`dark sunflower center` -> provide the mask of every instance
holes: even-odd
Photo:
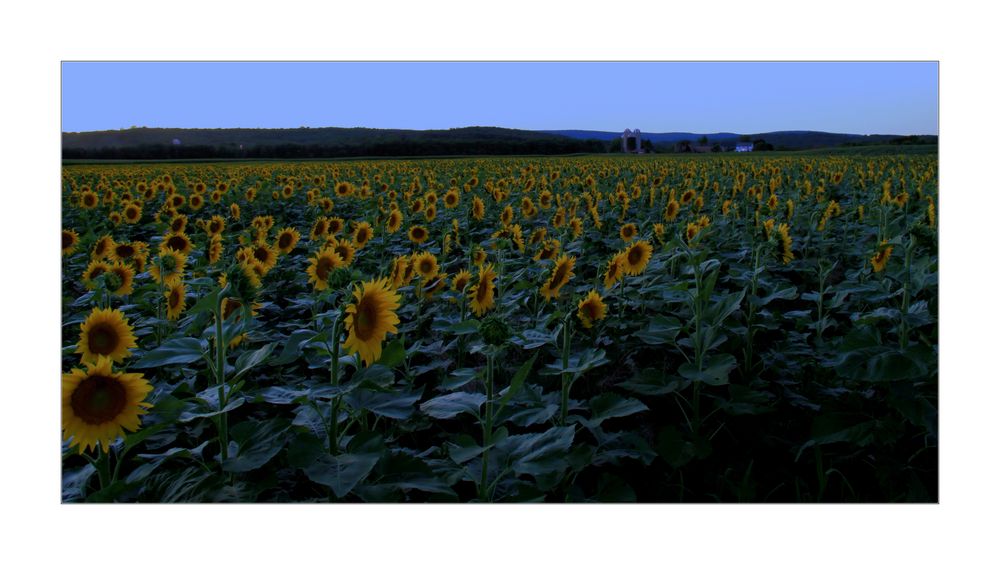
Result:
[[[134,219],[137,215],[137,210],[133,208],[130,208],[126,209],[126,216],[130,219]]]
[[[468,283],[468,279],[462,278],[455,280],[455,286],[457,291],[461,292],[465,288]]]
[[[279,238],[278,243],[279,247],[283,248],[283,249],[288,247],[291,245],[292,237],[291,233],[283,233]]]
[[[480,281],[477,286],[476,293],[476,297],[477,301],[481,303],[486,300],[489,291],[487,281]]]
[[[180,294],[179,290],[174,289],[170,294],[168,301],[169,307],[172,309],[177,308],[180,302]]]
[[[92,376],[80,382],[71,397],[71,406],[75,415],[88,424],[95,425],[112,421],[121,414],[126,405],[127,395],[125,387],[117,380],[107,376]]]
[[[362,341],[366,341],[370,339],[374,336],[377,324],[378,316],[378,309],[377,305],[373,299],[363,297],[359,303],[357,309],[354,319],[354,328],[356,336]]]
[[[427,260],[420,261],[419,268],[420,272],[425,275],[430,273],[433,269],[433,265],[431,261]]]
[[[552,281],[552,286],[556,287],[560,286],[565,283],[565,278],[566,278],[569,267],[568,263],[562,263],[556,270],[553,276]]]
[[[107,324],[102,323],[90,328],[88,335],[88,346],[91,352],[98,355],[108,355],[116,350],[120,342],[120,338],[115,328]]]
[[[333,267],[333,262],[330,258],[326,257],[322,257],[318,260],[316,270],[317,278],[321,281],[325,281]]]
[[[116,248],[115,252],[118,257],[125,258],[130,258],[135,254],[135,250],[132,246],[128,245],[121,245]]]
[[[270,258],[270,254],[266,248],[262,247],[259,247],[254,250],[254,256],[258,261],[265,262]]]
[[[583,306],[584,315],[592,320],[596,319],[598,315],[598,307],[596,303],[592,301],[587,301]]]
[[[634,266],[640,264],[643,257],[643,249],[637,246],[630,250],[628,257],[629,263]]]
[[[169,238],[167,245],[172,249],[176,251],[185,251],[186,247],[184,238],[178,235],[176,235]]]
[[[65,249],[70,247],[74,243],[72,235],[63,231],[62,236],[62,248]]]
[[[363,243],[367,241],[369,236],[367,230],[360,230],[357,236],[357,240],[359,243]]]

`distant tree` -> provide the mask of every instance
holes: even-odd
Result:
[[[722,146],[718,143],[714,143],[711,149],[712,153],[722,152]]]
[[[762,139],[758,139],[753,141],[753,151],[774,151],[774,146]]]
[[[704,135],[699,138],[698,143],[699,145],[703,146],[708,145],[709,140],[707,136]]]
[[[692,152],[691,145],[691,140],[680,140],[675,145],[675,152],[682,153]]]
[[[739,135],[739,141],[742,142],[750,142],[752,138],[748,135]]]
[[[643,139],[641,143],[641,147],[644,152],[649,153],[653,153],[654,149],[652,141],[648,139]]]

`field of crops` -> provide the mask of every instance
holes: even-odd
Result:
[[[64,501],[449,501],[785,501],[935,501],[938,497],[937,401],[938,353],[937,159],[935,155],[739,156],[732,155],[237,163],[72,165],[62,168],[62,497]]]

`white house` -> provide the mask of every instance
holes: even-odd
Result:
[[[735,147],[735,152],[753,152],[753,143],[749,142],[738,142]]]

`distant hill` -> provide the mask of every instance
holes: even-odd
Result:
[[[672,144],[685,140],[695,143],[703,136],[707,137],[710,144],[719,143],[725,145],[734,145],[744,134],[752,140],[762,139],[779,149],[807,149],[840,146],[846,144],[862,143],[866,144],[873,143],[878,144],[887,143],[903,136],[896,135],[868,135],[833,133],[813,131],[779,131],[762,133],[740,134],[727,132],[713,133],[671,132],[663,133],[643,132],[640,136],[656,144]],[[545,130],[544,133],[562,135],[576,139],[597,139],[607,141],[620,139],[622,133],[584,130]],[[929,142],[936,142],[938,136],[917,136]]]
[[[441,130],[415,130],[362,128],[220,129],[138,128],[88,132],[63,132],[62,137],[63,157],[73,159],[120,159],[272,157],[285,158],[341,157],[350,156],[391,156],[523,154],[562,154],[606,151],[607,143],[542,132],[491,127],[470,127]]]

